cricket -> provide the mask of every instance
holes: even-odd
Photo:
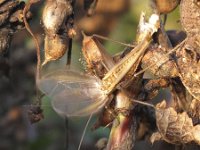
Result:
[[[142,1],[130,0],[32,0],[0,0],[0,100],[1,105],[0,114],[0,149],[35,149],[45,149],[86,150],[90,149],[101,150],[198,150],[200,146],[200,38],[200,5],[198,0],[146,0]]]

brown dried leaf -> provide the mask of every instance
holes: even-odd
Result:
[[[178,53],[177,57],[179,57],[177,64],[179,71],[179,75],[183,84],[193,97],[197,99],[198,100],[200,100],[200,62],[198,56],[200,53],[200,49],[199,47],[195,41],[197,42],[197,41],[199,37],[198,36],[189,37],[185,44],[181,51]]]
[[[193,99],[190,105],[190,110],[189,108],[191,116],[197,119],[200,119],[200,101],[196,99]]]
[[[193,141],[197,143],[199,143],[199,135],[196,133],[199,133],[200,131],[198,126],[193,126],[193,123],[191,118],[189,118],[189,117],[186,112],[185,112],[178,114],[172,107],[166,108],[166,103],[167,102],[163,101],[156,106],[156,120],[159,134],[161,135],[163,140],[167,141],[168,143],[177,144],[183,144],[188,143]],[[159,139],[158,132],[151,137],[151,141],[155,142],[154,141]]]
[[[190,104],[193,98],[191,94],[186,90],[185,86],[184,86],[179,78],[173,78],[175,79],[171,79],[171,82],[170,87],[173,100],[173,106],[172,106],[177,112],[181,112],[184,111],[189,112],[190,110]]]

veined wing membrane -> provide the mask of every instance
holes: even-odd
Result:
[[[105,92],[101,90],[101,81],[94,77],[69,70],[59,70],[61,71],[56,71],[52,73],[50,73],[42,77],[40,81],[38,82],[38,86],[40,90],[53,99],[52,101],[52,105],[55,111],[59,114],[63,116],[85,116],[98,111],[104,106],[107,101],[107,95],[105,95]]]

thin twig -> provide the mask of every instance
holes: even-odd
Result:
[[[23,10],[23,19],[25,26],[25,27],[32,37],[33,37],[36,48],[37,60],[36,74],[35,79],[36,77],[36,84],[37,86],[37,82],[40,78],[41,62],[40,52],[40,48],[39,43],[37,38],[32,31],[30,26],[28,22],[27,23],[26,15],[30,8],[32,4],[39,2],[41,0],[29,0],[25,6]],[[38,98],[39,96],[37,87],[36,85],[36,90],[37,100],[36,105],[39,105],[40,107],[41,103],[40,98]]]
[[[40,77],[41,60],[40,54],[40,50],[39,43],[37,38],[32,31],[28,22],[27,23],[26,14],[30,8],[32,4],[39,2],[41,0],[29,0],[27,4],[26,4],[24,9],[23,10],[23,19],[25,26],[25,27],[30,34],[33,38],[36,46],[37,60],[37,68],[36,75],[36,79],[37,81]]]

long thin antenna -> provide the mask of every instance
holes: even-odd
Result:
[[[136,45],[134,44],[128,44],[121,42],[120,42],[116,40],[111,39],[104,36],[99,35],[95,34],[91,35],[94,37],[98,37],[97,38],[109,41],[119,44],[125,46],[134,48]]]
[[[155,109],[156,109],[154,105],[149,103],[136,100],[132,99],[131,100],[131,101],[137,103],[148,106],[153,107]]]
[[[81,148],[82,143],[86,132],[88,126],[92,118],[93,114],[91,114],[88,119],[86,123],[85,127],[83,131],[79,145],[78,150],[82,149]]]

